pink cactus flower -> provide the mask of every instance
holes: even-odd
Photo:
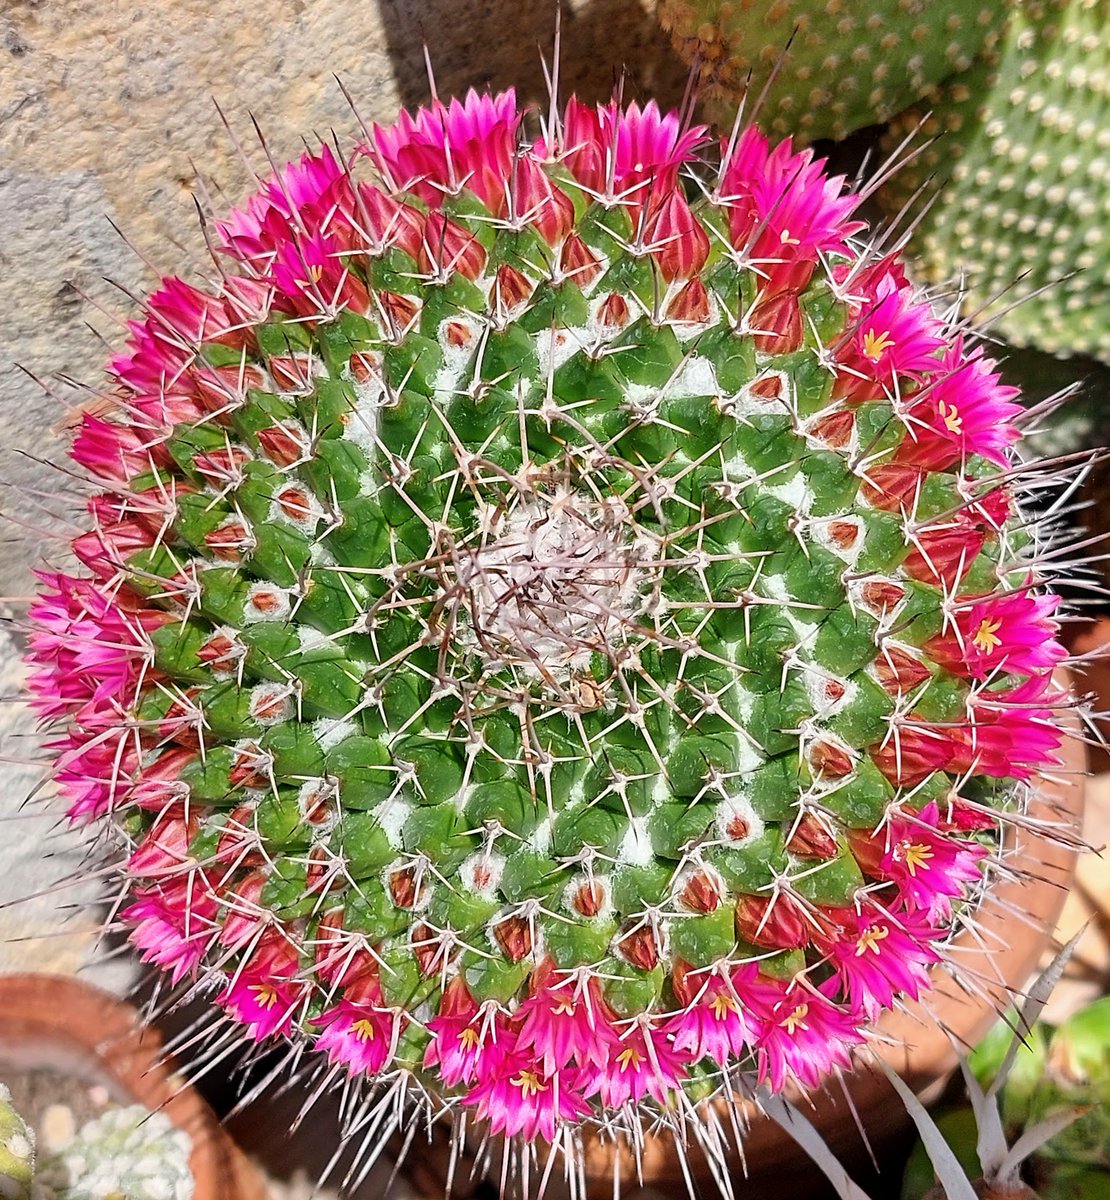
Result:
[[[963,730],[951,769],[960,775],[975,771],[997,778],[1029,779],[1038,769],[1059,762],[1056,753],[1065,736],[1057,717],[1058,710],[1066,698],[1053,684],[1050,671],[1034,675],[1015,687],[1000,691],[980,691],[971,701],[971,723]]]
[[[47,743],[47,748],[56,755],[57,765],[55,780],[60,790],[68,800],[67,815],[72,822],[89,821],[121,806],[132,782],[139,759],[135,742],[126,730],[107,728],[100,732],[83,735],[75,731]]]
[[[460,976],[448,982],[437,1015],[426,1024],[432,1038],[425,1053],[424,1068],[438,1067],[438,1074],[448,1086],[474,1083],[478,1076],[483,1056],[502,1056],[515,1050],[517,1042],[516,1032],[503,1011],[494,1004],[488,1003],[480,1007],[474,1001]]]
[[[396,1011],[370,1004],[343,999],[312,1022],[323,1027],[314,1042],[315,1048],[328,1054],[329,1063],[345,1065],[353,1075],[378,1075],[392,1059],[400,1029],[400,1017]]]
[[[489,1121],[490,1132],[510,1137],[520,1134],[528,1141],[540,1137],[547,1141],[554,1141],[558,1129],[579,1122],[591,1112],[580,1088],[579,1072],[574,1070],[545,1073],[542,1064],[523,1053],[510,1052],[483,1056],[477,1083],[466,1093],[462,1103],[474,1106],[478,1117]]]
[[[983,358],[979,347],[965,354],[962,338],[957,338],[941,357],[941,375],[909,399],[905,415],[907,434],[896,457],[931,470],[943,470],[976,454],[1000,466],[1007,465],[1009,449],[1021,434],[1013,421],[1022,408],[1015,401],[1019,390],[1002,385],[991,360]]]
[[[292,1028],[295,1017],[305,1002],[306,984],[298,978],[298,960],[296,954],[283,937],[275,933],[266,935],[256,944],[245,963],[240,966],[216,1000],[227,1012],[246,1027],[247,1034],[256,1042],[276,1034],[288,1033]]]
[[[330,146],[324,145],[318,154],[305,153],[298,162],[287,164],[252,197],[244,209],[234,210],[225,218],[214,222],[224,247],[233,258],[250,263],[263,272],[277,247],[295,238],[298,234],[311,229],[326,230],[338,207],[350,203],[351,186],[348,175],[336,159]]]
[[[1028,583],[1026,589],[1001,596],[986,597],[973,603],[960,601],[949,628],[929,641],[925,647],[929,654],[953,673],[976,679],[983,679],[998,671],[1025,675],[1052,669],[1067,656],[1067,650],[1056,640],[1059,626],[1051,619],[1060,599],[1053,595],[1034,596]]]
[[[661,1104],[667,1104],[675,1091],[679,1090],[688,1065],[697,1056],[682,1050],[673,1042],[665,1029],[643,1016],[628,1023],[619,1036],[619,1042],[605,1066],[585,1068],[582,1072],[583,1090],[587,1096],[599,1093],[602,1104],[608,1109],[616,1109],[630,1102],[637,1104],[649,1095]]]
[[[635,102],[623,108],[614,102],[593,108],[572,98],[564,109],[561,142],[536,147],[540,154],[558,158],[583,186],[598,194],[640,208],[651,198],[675,189],[680,166],[693,159],[693,152],[704,139],[705,126],[684,127],[677,111],[663,115],[653,100],[642,108]]]
[[[146,634],[173,619],[169,614],[146,608],[130,608],[126,597],[117,597],[86,580],[60,573],[37,572],[42,588],[29,614],[35,626],[29,640],[29,660],[33,668],[29,681],[37,709],[46,717],[61,716],[91,704],[97,710],[115,701],[127,701],[143,664],[151,654]]]
[[[815,989],[792,983],[762,989],[762,994],[754,1003],[757,1028],[756,1052],[760,1081],[769,1081],[772,1090],[779,1091],[790,1077],[805,1087],[814,1087],[835,1068],[850,1068],[851,1049],[864,1041],[857,1017],[848,1010],[833,1003],[827,994],[839,985],[836,980],[830,980]]]
[[[935,354],[946,344],[939,333],[940,325],[929,306],[918,301],[899,270],[872,268],[866,275],[856,279],[851,286],[864,297],[854,315],[852,326],[837,354],[840,371],[836,393],[853,402],[880,398],[890,393],[894,377],[920,379],[940,366]]]
[[[90,411],[81,415],[81,423],[72,443],[71,456],[77,464],[103,480],[126,483],[136,476],[150,470],[157,464],[166,465],[166,456],[159,443],[164,439],[164,433],[159,436],[145,436],[141,429],[115,421],[107,421]]]
[[[945,932],[910,912],[893,914],[873,907],[858,913],[848,910],[842,915],[834,938],[828,943],[827,954],[836,971],[853,1011],[870,1020],[892,1005],[898,993],[915,999],[929,987],[928,968],[942,957],[933,946],[945,938]]]
[[[554,1076],[573,1060],[580,1066],[605,1064],[618,1040],[595,979],[586,981],[561,973],[548,965],[537,970],[532,992],[515,1013],[519,1023],[518,1047],[521,1052],[535,1054],[546,1075]]]
[[[318,232],[278,245],[271,270],[273,281],[283,297],[282,305],[302,317],[336,313],[347,308],[363,313],[369,308],[369,298],[365,285],[342,264],[340,244]]]
[[[693,1062],[708,1056],[723,1066],[733,1057],[743,1054],[752,1041],[753,1029],[750,1017],[741,1001],[740,990],[754,975],[754,968],[742,968],[730,976],[720,974],[680,973],[676,980],[676,992],[684,1007],[664,1021],[663,1031],[672,1038],[675,1049],[688,1054]]]
[[[748,127],[730,148],[727,138],[722,144],[722,156],[726,167],[718,189],[729,204],[730,237],[734,247],[744,252],[763,278],[763,290],[769,293],[784,291],[800,292],[809,283],[821,255],[852,256],[845,240],[863,226],[850,218],[859,200],[844,190],[844,178],[826,176],[824,160],[814,160],[812,149],[795,152],[789,139],[773,147],[759,129]]]
[[[121,920],[130,926],[129,939],[142,953],[142,961],[156,964],[169,973],[173,985],[193,974],[218,933],[218,903],[202,873],[194,870],[186,879],[176,879],[136,893],[137,899],[120,912]]]
[[[987,852],[983,846],[954,836],[942,828],[941,814],[936,803],[931,802],[915,813],[907,809],[892,814],[883,828],[874,834],[850,833],[849,838],[853,853],[860,865],[869,875],[895,883],[902,903],[909,912],[920,915],[927,924],[937,924],[950,918],[952,898],[964,895],[966,885],[981,878],[980,862]]]
[[[439,208],[446,196],[457,193],[464,185],[495,212],[504,200],[504,191],[517,141],[519,116],[514,93],[511,89],[494,97],[471,89],[463,100],[454,99],[447,105],[436,102],[411,114],[403,110],[391,126],[374,125],[372,142],[365,149],[394,192],[411,192],[430,206]]]

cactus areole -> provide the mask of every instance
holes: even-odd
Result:
[[[570,104],[530,131],[513,95],[469,95],[370,129],[345,163],[326,147],[281,170],[212,231],[216,272],[205,286],[164,279],[111,365],[111,402],[83,415],[71,455],[95,483],[74,572],[44,571],[32,618],[32,685],[71,818],[99,831],[126,894],[118,915],[138,949],[180,986],[203,988],[246,1043],[286,1040],[321,1076],[365,1078],[493,1132],[571,1144],[582,1125],[697,1124],[698,1102],[751,1083],[812,1086],[848,1063],[878,1013],[921,992],[999,852],[998,821],[1021,807],[1023,782],[1056,757],[1056,599],[1043,589],[1027,524],[1015,510],[1017,406],[987,357],[910,289],[898,263],[861,245],[854,197],[811,156],[746,129],[720,143],[656,106]]]

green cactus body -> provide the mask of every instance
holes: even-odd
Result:
[[[0,1082],[0,1197],[4,1200],[31,1200],[31,1182],[35,1164],[35,1141],[33,1132],[12,1106],[10,1091]]]
[[[882,122],[933,91],[947,78],[964,70],[997,40],[1014,0],[880,0],[866,5],[830,0],[661,0],[659,18],[680,53],[699,74],[706,110],[715,121],[728,127],[742,101],[748,119],[756,119],[765,127],[804,143],[821,138],[840,138],[865,125]],[[759,96],[763,97],[758,114],[751,109]]]
[[[512,94],[433,106],[375,133],[346,169],[326,150],[289,167],[217,229],[230,274],[216,296],[168,279],[113,370],[121,385],[121,419],[86,418],[73,453],[104,484],[74,550],[88,576],[46,575],[32,642],[35,696],[72,739],[57,766],[74,817],[109,827],[122,844],[131,901],[120,914],[135,943],[177,981],[215,982],[215,1003],[250,1041],[282,1036],[327,1054],[329,1064],[476,1115],[494,1132],[556,1142],[587,1121],[684,1123],[692,1102],[719,1092],[732,1069],[750,1069],[775,1090],[845,1067],[874,1015],[923,989],[997,842],[992,807],[1021,801],[1014,784],[1055,757],[1055,598],[1036,589],[1028,533],[1013,515],[1009,460],[1018,408],[987,360],[944,326],[893,265],[855,248],[854,200],[811,159],[749,130],[723,146],[718,176],[692,204],[678,178],[703,133],[654,108],[570,105],[541,141],[523,141]]]
[[[927,182],[921,202],[929,205],[910,246],[924,282],[959,282],[966,290],[961,304],[1017,345],[1032,345],[1059,355],[1084,354],[1110,360],[1110,258],[1106,246],[1110,199],[1107,149],[1110,145],[1110,23],[1103,0],[1039,0],[1016,8],[1002,40],[969,71],[948,81],[926,106],[903,113],[892,125],[889,137],[894,142],[929,113],[925,128],[938,139],[895,175],[880,194],[885,206],[894,211]]]

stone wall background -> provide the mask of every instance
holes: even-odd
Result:
[[[443,97],[472,86],[514,87],[530,102],[547,100],[538,46],[551,55],[556,0],[88,0],[5,0],[0,9],[0,519],[0,722],[0,905],[57,881],[79,862],[75,842],[47,815],[18,811],[38,777],[33,722],[18,696],[21,599],[31,590],[31,567],[43,553],[59,562],[80,483],[49,464],[63,464],[66,411],[95,392],[109,347],[123,341],[123,322],[162,273],[205,274],[206,254],[193,199],[198,171],[219,208],[237,203],[250,188],[250,170],[266,174],[266,160],[251,127],[254,114],[276,162],[298,155],[303,136],[336,134],[345,145],[359,127],[334,77],[342,79],[366,122],[389,120],[398,108],[428,99],[423,43],[426,39]],[[678,103],[686,77],[654,19],[654,0],[563,0],[562,90],[604,100],[625,69],[625,95]],[[0,910],[0,968],[77,969],[92,945],[88,916],[74,921],[75,934],[58,935],[58,895]],[[215,100],[245,148],[246,166],[216,112]]]

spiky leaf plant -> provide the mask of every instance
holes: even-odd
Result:
[[[73,819],[99,833],[126,897],[118,915],[136,946],[177,984],[207,991],[242,1043],[284,1040],[329,1083],[348,1073],[500,1133],[573,1145],[583,1124],[638,1134],[641,1120],[701,1130],[698,1106],[750,1073],[776,1091],[847,1066],[876,1014],[923,989],[998,850],[997,824],[1061,743],[1052,670],[1064,654],[1013,488],[1029,475],[1011,461],[1017,406],[978,347],[914,295],[897,263],[855,242],[854,199],[811,158],[748,130],[720,145],[715,168],[699,163],[704,131],[649,106],[570,104],[529,136],[512,95],[472,95],[374,127],[345,163],[326,147],[281,170],[212,231],[217,275],[206,287],[165,279],[110,369],[116,385],[105,409],[84,416],[71,453],[95,484],[86,530],[71,544],[81,570],[44,572],[34,615],[32,683]],[[351,1122],[366,1142],[402,1110],[389,1099]]]
[[[995,328],[1016,345],[1033,345],[1059,355],[1087,354],[1110,362],[1110,259],[1105,242],[1110,206],[1107,155],[1110,139],[1110,23],[1103,0],[1041,0],[1016,7],[1002,40],[968,72],[952,79],[920,110],[910,109],[891,125],[894,139],[926,117],[925,130],[939,135],[905,171],[892,178],[880,196],[891,209],[900,207],[921,186],[921,203],[929,205],[910,245],[921,278],[927,282],[963,280],[966,286],[965,310],[995,319]]]
[[[883,122],[923,97],[929,98],[943,81],[968,69],[976,58],[995,43],[1016,0],[878,0],[866,5],[824,0],[660,0],[659,18],[681,56],[690,63],[700,82],[708,114],[728,126],[743,103],[750,107],[760,96],[759,121],[774,132],[807,142],[821,138],[842,138],[862,126]]]
[[[1110,1044],[1106,1038],[1110,998],[1102,998],[1069,1017],[1058,1029],[1037,1020],[1059,972],[1079,938],[1074,939],[1032,989],[1020,1013],[1009,1013],[962,1064],[971,1107],[943,1111],[934,1124],[923,1112],[915,1115],[924,1138],[909,1158],[901,1200],[952,1200],[955,1196],[945,1164],[957,1161],[975,1183],[973,1195],[986,1200],[1103,1200],[1110,1195],[1110,1159],[1106,1102],[1110,1095]]]

